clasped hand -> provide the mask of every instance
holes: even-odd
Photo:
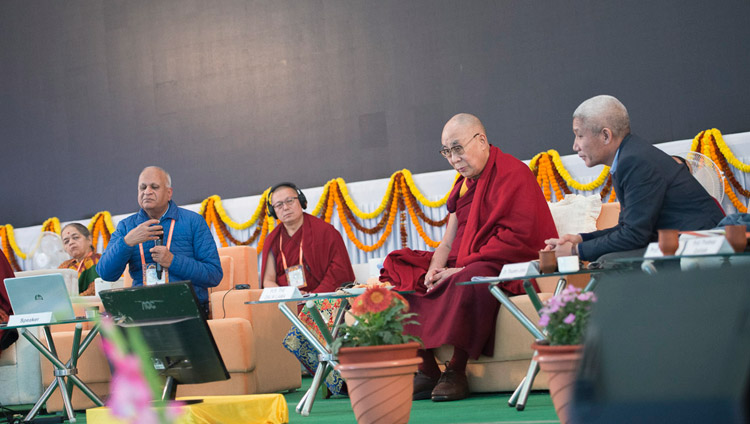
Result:
[[[546,246],[544,250],[553,250],[556,252],[566,256],[574,253],[573,248],[575,245],[582,242],[582,237],[578,234],[566,234],[558,238],[552,238],[545,240]]]
[[[447,278],[464,268],[446,268],[436,268],[429,270],[425,276],[424,284],[426,287],[428,292],[432,290],[440,284],[444,282]]]
[[[156,219],[150,219],[140,224],[134,228],[124,237],[124,241],[131,247],[147,241],[151,241],[156,240],[163,236],[163,228]]]

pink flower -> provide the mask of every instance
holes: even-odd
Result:
[[[545,327],[549,324],[550,318],[550,316],[546,314],[544,314],[540,317],[539,324],[541,327]]]
[[[575,314],[571,313],[563,319],[563,322],[566,324],[571,324],[575,321],[576,317]]]

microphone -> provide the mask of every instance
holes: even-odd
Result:
[[[163,268],[161,264],[157,262],[156,265],[156,269],[157,279],[161,280],[163,271]],[[163,234],[156,240],[155,241],[155,246],[162,246],[163,244]]]

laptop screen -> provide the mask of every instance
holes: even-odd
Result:
[[[5,279],[8,296],[15,315],[30,314],[52,312],[53,316],[56,321],[70,320],[76,318],[62,273],[47,274]]]

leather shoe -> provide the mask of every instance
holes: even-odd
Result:
[[[460,400],[468,397],[469,393],[468,381],[465,373],[458,373],[451,369],[446,369],[442,374],[437,384],[431,394],[431,399],[436,402]]]
[[[421,400],[430,399],[433,390],[438,382],[439,377],[431,377],[421,371],[418,370],[414,377],[413,390],[413,400]]]

